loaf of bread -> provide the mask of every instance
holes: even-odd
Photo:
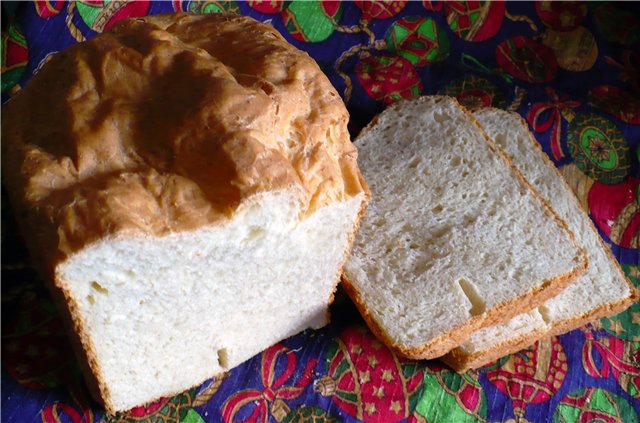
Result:
[[[3,177],[31,252],[69,318],[90,384],[108,412],[124,410],[185,390],[235,366],[274,343],[309,327],[316,328],[327,323],[328,309],[368,194],[347,129],[348,114],[336,91],[311,57],[288,44],[272,27],[241,16],[176,14],[124,21],[91,40],[56,54],[7,105],[2,114]]]
[[[519,115],[501,110],[488,108],[475,111],[474,114],[486,132],[511,159],[515,165],[567,224],[581,246],[587,251],[589,265],[586,272],[565,290],[530,312],[520,315],[505,323],[479,330],[466,341],[444,357],[444,361],[458,371],[479,367],[502,356],[509,354],[529,345],[543,337],[559,334],[578,327],[591,320],[621,312],[637,299],[637,294],[632,284],[624,275],[608,246],[604,244],[594,225],[586,214],[554,165],[542,150]]]
[[[399,102],[388,108],[358,137],[359,164],[371,189],[372,198],[357,234],[352,253],[345,266],[344,285],[372,330],[380,339],[402,355],[422,359],[439,357],[458,345],[479,328],[500,322],[531,309],[557,294],[585,270],[587,263],[584,252],[576,244],[570,232],[480,128],[474,118],[452,98],[435,96]]]

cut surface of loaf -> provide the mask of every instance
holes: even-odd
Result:
[[[511,159],[516,166],[566,223],[588,255],[588,267],[585,273],[562,292],[539,307],[504,323],[479,330],[466,341],[445,357],[445,361],[458,371],[479,367],[500,357],[516,351],[531,344],[542,337],[554,335],[574,329],[593,319],[614,314],[627,308],[637,296],[633,287],[623,273],[608,247],[601,239],[595,227],[560,174],[532,136],[526,124],[518,114],[490,108],[477,110],[474,114],[486,132]]]
[[[412,358],[434,358],[442,355],[460,343],[479,327],[510,318],[522,311],[530,309],[564,288],[586,265],[583,252],[576,246],[570,233],[480,130],[472,116],[451,98],[434,96],[397,103],[386,110],[358,137],[359,163],[372,192],[372,197],[345,268],[343,279],[345,287],[371,328],[383,341],[402,354]]]
[[[356,152],[347,132],[348,114],[340,98],[313,59],[290,45],[271,27],[241,16],[176,14],[123,21],[93,39],[56,54],[9,103],[2,114],[3,177],[33,257],[53,283],[52,291],[70,320],[86,363],[87,377],[109,412],[124,410],[185,390],[238,364],[276,342],[305,329],[325,325],[332,297],[369,192],[356,165]]]

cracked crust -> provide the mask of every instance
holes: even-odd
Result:
[[[148,234],[156,236],[221,223],[230,218],[238,207],[257,193],[297,189],[303,212],[308,214],[325,205],[348,198],[364,190],[356,164],[356,152],[347,132],[348,114],[340,98],[316,63],[305,53],[288,44],[275,29],[246,17],[226,15],[193,15],[182,13],[122,21],[100,36],[58,53],[9,103],[3,113],[3,147],[6,181],[12,191],[20,191],[19,201],[52,225],[40,241],[59,261],[93,241],[116,235]]]

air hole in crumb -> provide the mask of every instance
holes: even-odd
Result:
[[[441,123],[445,122],[449,120],[449,118],[446,114],[442,113],[435,112],[433,116],[435,121]]]
[[[433,208],[432,209],[431,211],[434,213],[438,213],[442,212],[444,208],[443,207],[441,204],[439,204]]]
[[[414,157],[409,161],[408,166],[410,168],[417,168],[417,167],[420,162],[421,161],[419,157]]]
[[[418,244],[414,243],[412,243],[409,245],[410,249],[415,249],[419,248]]]
[[[496,144],[504,148],[508,143],[507,144],[506,135],[504,134],[497,134],[493,139]]]
[[[228,353],[226,349],[222,349],[218,350],[218,363],[222,368],[227,369],[228,367]]]
[[[447,226],[443,226],[443,227],[436,229],[433,233],[433,237],[436,238],[440,238],[449,233],[451,229],[451,227]]]
[[[96,300],[95,302],[95,297],[91,294],[90,293],[87,297],[88,300],[91,305],[95,304]]]
[[[477,220],[477,217],[475,216],[468,215],[464,217],[464,220],[465,224],[470,225],[474,224]]]
[[[248,239],[251,240],[255,240],[264,236],[264,231],[262,228],[256,227],[252,227],[249,232],[248,235]]]
[[[91,287],[97,291],[103,294],[108,294],[109,291],[98,283],[97,281],[92,281],[91,283]]]
[[[464,278],[459,278],[457,282],[464,294],[471,303],[471,307],[468,312],[473,316],[481,315],[485,311],[486,305],[482,298],[478,294],[475,287],[471,282]]]
[[[538,310],[541,315],[543,320],[547,323],[550,323],[551,321],[549,310],[546,306],[542,306],[538,307]]]
[[[436,261],[427,261],[429,262],[417,263],[413,268],[412,274],[416,275],[420,275],[429,272],[434,265],[435,265]],[[411,280],[412,283],[415,280]]]
[[[450,165],[456,167],[454,166],[459,166],[461,162],[461,158],[457,156],[454,156],[450,161]]]

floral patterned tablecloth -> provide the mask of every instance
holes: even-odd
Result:
[[[504,3],[407,1],[341,3],[330,1],[283,2],[269,1],[152,1],[53,0],[2,5],[2,101],[22,88],[55,51],[98,34],[123,18],[175,11],[202,13],[230,12],[249,15],[272,24],[293,44],[311,54],[342,95],[352,117],[350,128],[354,134],[388,104],[404,97],[441,93],[456,96],[463,104],[495,106],[519,112],[527,121],[534,134],[574,190],[631,281],[640,283],[640,187],[640,15],[637,5],[625,3]],[[639,422],[640,416],[640,303],[616,317],[599,320],[569,333],[543,341],[481,369],[457,376],[437,361],[413,362],[394,355],[372,336],[349,301],[343,298],[333,306],[333,322],[322,330],[308,331],[277,344],[224,375],[179,395],[117,416],[106,416],[88,396],[56,312],[37,274],[30,268],[8,204],[2,197],[2,422],[178,421],[193,422],[398,422],[535,421],[574,422],[578,421]]]

